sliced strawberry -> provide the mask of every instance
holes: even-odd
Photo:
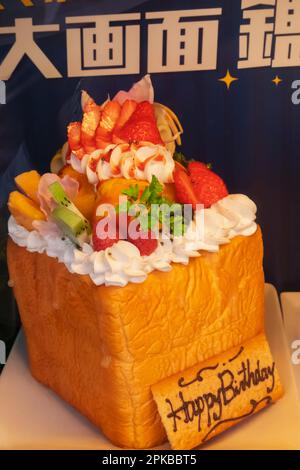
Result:
[[[127,122],[121,129],[114,132],[114,140],[119,139],[124,142],[128,142],[129,143],[146,141],[155,144],[163,144],[160,134],[158,130],[155,118],[153,105],[146,101],[137,104],[136,109],[130,118]]]
[[[174,173],[174,180],[176,196],[176,201],[183,204],[191,204],[194,210],[196,206],[199,202],[193,188],[190,178],[186,172],[182,170],[178,170],[176,169]]]
[[[155,121],[155,116],[154,109],[153,105],[149,102],[148,101],[144,101],[139,103],[138,103],[134,112],[131,117],[132,120],[137,120],[135,121],[144,120],[148,120]]]
[[[103,141],[111,142],[112,131],[119,117],[121,111],[121,107],[119,103],[114,101],[108,101],[105,105],[103,109],[99,125],[96,131],[96,138],[97,146],[99,142],[99,149],[100,145]]]
[[[79,150],[81,146],[81,123],[79,122],[73,122],[68,125],[67,131],[68,133],[68,142],[71,150]]]
[[[141,231],[139,237],[135,239],[128,237],[128,241],[129,241],[133,244],[139,249],[141,256],[149,256],[156,249],[158,245],[158,241],[157,239],[153,237],[153,233],[149,230],[146,232]]]
[[[92,139],[94,138],[96,130],[100,121],[101,113],[100,107],[98,106],[94,103],[93,106],[88,107],[89,111],[85,112],[84,112],[81,129],[81,140],[83,144],[83,145],[88,144],[89,144]]]
[[[144,121],[133,121],[129,120],[131,121],[121,129],[118,134],[118,137],[124,141],[129,143],[138,142],[150,142],[154,144],[163,144],[158,130],[156,124],[146,120]]]
[[[96,223],[93,228],[93,232],[92,237],[93,247],[95,251],[100,251],[105,250],[105,249],[110,247],[118,241],[119,239],[117,235],[113,238],[108,236],[105,238],[99,238],[97,234],[97,227],[98,223]]]
[[[106,140],[100,137],[98,137],[97,134],[95,140],[97,149],[105,149],[111,142],[110,140]]]
[[[121,107],[119,103],[114,101],[108,101],[104,106],[101,118],[99,125],[103,128],[110,132],[112,131],[115,126],[116,122],[117,122],[121,112]]]
[[[96,150],[97,150],[96,143],[94,140],[90,140],[92,141],[86,143],[85,145],[84,143],[84,147],[85,153],[90,154]]]
[[[134,112],[137,106],[137,102],[133,100],[126,100],[122,106],[122,108],[118,119],[114,128],[114,132],[117,131],[123,127],[128,121]]]

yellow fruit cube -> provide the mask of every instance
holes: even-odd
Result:
[[[39,182],[41,177],[40,176],[38,172],[34,170],[22,173],[16,177],[15,176],[15,181],[18,188],[31,199],[39,205],[39,201],[37,195]]]
[[[32,223],[35,220],[47,220],[44,214],[34,202],[26,196],[21,193],[17,191],[10,192],[8,203],[8,207],[11,213],[18,223],[30,231],[34,230]]]

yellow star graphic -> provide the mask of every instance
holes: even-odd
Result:
[[[231,75],[228,68],[225,76],[219,79],[218,80],[226,84],[228,90],[229,90],[232,83],[233,82],[238,80],[238,78],[231,76]]]
[[[277,76],[279,75],[276,75],[276,76],[272,81],[277,87],[279,84],[280,83],[283,81],[282,79]]]

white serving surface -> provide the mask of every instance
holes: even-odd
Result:
[[[0,379],[0,449],[116,449],[97,428],[70,406],[48,389],[35,381],[30,375],[23,332],[21,330]],[[285,334],[280,306],[276,290],[272,285],[266,284],[265,289],[266,311],[266,330],[268,338],[285,390],[285,395],[279,402],[227,431],[205,445],[201,449],[300,449],[300,402],[291,361],[291,352]],[[166,449],[170,447],[166,444],[159,449]]]

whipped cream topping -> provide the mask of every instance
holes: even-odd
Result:
[[[101,181],[116,177],[122,177],[128,179],[146,180],[151,183],[152,176],[155,175],[161,183],[169,183],[173,182],[173,172],[175,163],[170,152],[164,146],[147,143],[143,145],[128,144],[110,144],[104,149],[99,149],[89,154],[84,155],[83,159],[79,159],[73,151],[70,157],[70,164],[78,173],[86,173],[88,179],[91,184],[96,184]]]
[[[49,228],[48,235],[44,222],[42,231],[34,230],[30,232],[18,224],[11,215],[8,224],[9,235],[15,243],[31,252],[45,253],[51,257],[57,258],[59,262],[64,263],[69,272],[89,276],[95,285],[118,286],[123,287],[130,282],[140,283],[146,280],[148,274],[154,270],[163,271],[168,271],[172,269],[172,263],[188,264],[189,258],[201,256],[201,251],[218,252],[220,245],[228,243],[237,235],[250,236],[256,231],[256,205],[247,196],[239,194],[232,194],[219,201],[208,209],[196,211],[194,217],[183,236],[172,239],[163,239],[159,240],[157,249],[149,256],[141,256],[137,247],[128,241],[120,240],[111,247],[99,252],[94,251],[90,244],[84,244],[81,250],[77,249],[71,241]]]

